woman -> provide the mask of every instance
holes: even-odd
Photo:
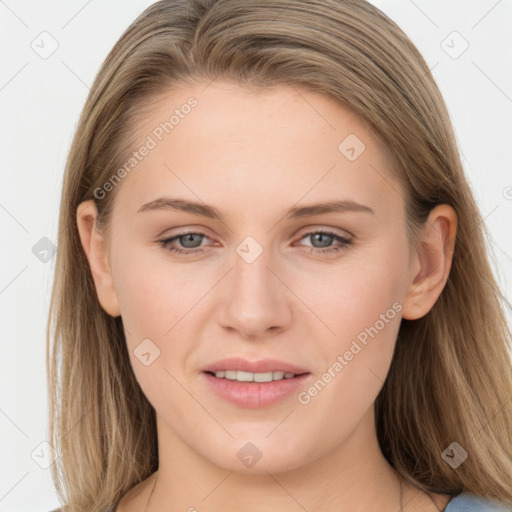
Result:
[[[65,172],[60,219],[60,237],[51,314],[55,343],[49,342],[50,435],[61,457],[51,471],[67,511],[247,510],[406,511],[510,510],[512,506],[512,464],[511,365],[502,296],[489,266],[483,223],[465,178],[445,104],[424,60],[404,33],[378,9],[363,1],[315,0],[174,0],[154,3],[132,24],[111,51],[96,78],[78,124]]]

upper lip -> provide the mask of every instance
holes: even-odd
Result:
[[[206,366],[203,370],[205,372],[213,372],[225,370],[237,370],[255,373],[262,373],[282,371],[283,372],[297,374],[309,373],[308,370],[286,362],[275,359],[266,359],[251,361],[238,357],[232,357],[223,359]]]

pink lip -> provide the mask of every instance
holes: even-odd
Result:
[[[213,372],[225,370],[237,370],[255,373],[264,373],[278,371],[282,371],[286,373],[301,374],[308,373],[308,370],[296,366],[276,359],[267,359],[256,361],[251,361],[241,358],[226,358],[213,363],[203,368],[203,372]]]
[[[281,361],[273,359],[268,359],[256,361],[250,361],[240,358],[226,358],[205,367],[202,374],[211,389],[218,395],[229,402],[241,407],[257,409],[277,403],[298,390],[311,375],[308,371],[303,368]],[[296,374],[293,378],[262,383],[250,382],[240,382],[223,378],[218,378],[211,374],[223,370],[237,370],[255,373],[264,373],[277,371]]]
[[[203,372],[201,375],[205,377],[210,388],[218,395],[229,402],[241,407],[246,408],[259,409],[276,403],[293,393],[297,391],[299,387],[303,385],[305,380],[309,378],[312,374],[307,373],[292,378],[262,383],[250,382],[240,382],[223,378],[218,378],[209,373]]]

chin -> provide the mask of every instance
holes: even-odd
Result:
[[[294,441],[289,436],[285,445],[281,439],[271,440],[267,438],[268,430],[260,436],[244,436],[243,440],[231,440],[228,446],[219,443],[215,443],[219,451],[214,453],[210,452],[204,454],[213,464],[226,470],[242,474],[264,475],[268,473],[275,474],[295,470],[313,461],[306,460],[304,444],[298,439]],[[228,457],[229,453],[233,455]]]

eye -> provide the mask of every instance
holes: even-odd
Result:
[[[200,253],[205,252],[201,247],[201,237],[207,237],[205,233],[197,232],[185,232],[169,238],[160,240],[157,242],[163,247],[171,252],[183,254]],[[174,241],[178,241],[186,248],[184,250],[174,245]]]
[[[318,254],[338,252],[344,250],[352,244],[352,240],[333,232],[326,230],[319,230],[315,231],[309,232],[301,236],[301,240],[305,239],[309,237],[312,243],[319,245],[311,247],[311,252],[320,253]],[[333,247],[330,246],[334,240],[338,240],[338,245]]]

